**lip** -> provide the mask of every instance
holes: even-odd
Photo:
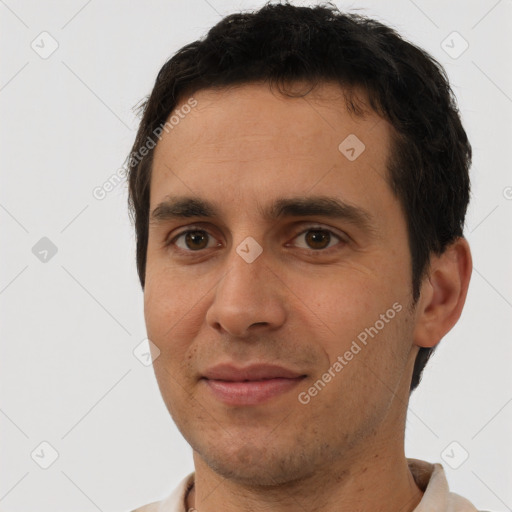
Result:
[[[228,405],[239,406],[255,405],[260,404],[289,391],[298,385],[307,375],[279,366],[266,364],[255,364],[241,369],[229,364],[222,364],[208,369],[203,376],[204,381],[215,398]]]
[[[232,381],[253,381],[279,378],[294,379],[304,374],[276,365],[259,363],[261,364],[253,364],[247,367],[239,368],[231,364],[220,364],[206,370],[203,375],[204,378],[215,380]]]

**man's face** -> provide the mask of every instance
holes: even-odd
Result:
[[[410,256],[404,215],[387,182],[386,163],[390,147],[390,125],[375,114],[354,118],[347,112],[340,88],[326,83],[303,98],[286,98],[262,85],[253,84],[222,91],[203,90],[194,95],[198,105],[165,135],[155,149],[150,195],[150,214],[163,202],[187,198],[210,203],[212,212],[188,208],[162,208],[150,224],[145,287],[145,317],[149,339],[161,350],[153,366],[162,395],[175,423],[201,460],[222,476],[266,486],[324,471],[373,451],[377,443],[400,443],[415,351],[412,339],[415,320],[411,307]],[[224,363],[240,369],[256,364],[279,365],[303,377],[292,380],[278,379],[265,382],[228,383],[204,378],[214,366]],[[284,200],[302,205],[285,208],[276,216],[275,202]],[[335,200],[342,205],[337,215],[332,214]]]

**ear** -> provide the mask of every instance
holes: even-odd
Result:
[[[459,319],[465,302],[472,270],[472,260],[469,246],[465,238],[461,237],[454,242],[440,255],[435,255],[431,257],[429,270],[421,285],[420,295],[416,309],[416,323],[414,333],[414,344],[420,347],[434,347],[451,329]]]

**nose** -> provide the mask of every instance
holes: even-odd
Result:
[[[265,262],[264,251],[256,260],[249,263],[242,258],[233,247],[233,252],[226,261],[226,265],[222,267],[223,274],[215,288],[212,302],[206,314],[206,320],[208,325],[222,334],[228,334],[234,337],[241,338],[250,336],[262,329],[273,330],[277,329],[285,322],[286,314],[284,295],[285,287],[276,272],[270,269]]]

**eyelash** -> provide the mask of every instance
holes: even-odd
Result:
[[[340,242],[344,244],[348,242],[348,240],[331,230],[322,226],[312,225],[296,234],[293,238],[294,239],[311,231],[318,231],[327,233],[333,237],[337,238]],[[171,248],[177,240],[188,233],[201,232],[205,233],[208,237],[213,237],[204,227],[196,226],[191,226],[187,229],[177,234],[171,239],[164,243],[164,247]],[[335,249],[338,244],[334,245],[334,246],[323,249],[305,249],[301,249],[310,253],[330,253],[332,249]],[[188,249],[176,248],[172,250],[193,255],[195,253],[199,254],[208,249],[200,249],[195,251]]]

